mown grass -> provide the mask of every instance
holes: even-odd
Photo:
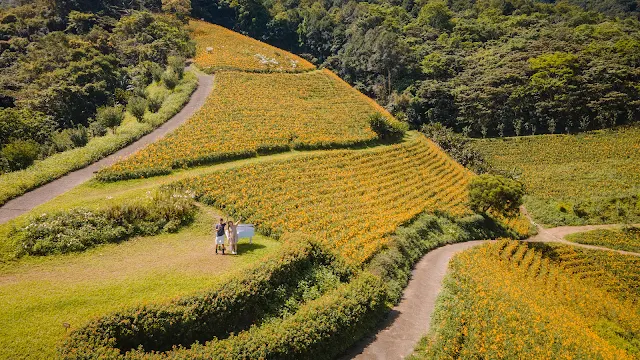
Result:
[[[157,113],[146,112],[144,122],[139,122],[131,115],[127,113],[124,121],[117,129],[115,133],[109,133],[104,136],[91,139],[86,146],[56,154],[41,161],[37,161],[31,166],[26,169],[0,175],[0,205],[35,188],[61,177],[70,172],[84,167],[104,157],[113,153],[152,131],[178,113],[188,101],[191,95],[197,86],[197,77],[191,72],[187,72],[179,85],[168,95],[161,108]],[[148,86],[149,94],[164,91],[161,85],[155,83]]]
[[[254,244],[249,245],[244,238],[239,245],[239,256],[216,256],[214,252],[212,230],[214,220],[213,211],[201,211],[192,225],[177,233],[135,239],[124,243],[101,246],[83,253],[77,254],[41,257],[27,257],[18,261],[5,263],[0,269],[0,339],[0,358],[48,359],[54,357],[56,345],[65,337],[64,323],[70,324],[71,330],[86,323],[91,318],[143,303],[167,301],[178,296],[192,294],[224,281],[233,275],[234,271],[257,261],[280,246],[279,242],[260,236],[254,238]]]
[[[474,143],[496,168],[519,175],[527,187],[528,195],[525,199],[526,207],[537,222],[554,226],[608,223],[635,222],[640,220],[640,127],[628,127],[614,130],[604,130],[575,135],[547,135],[512,138],[479,140]]]
[[[581,233],[568,235],[565,240],[583,244],[604,246],[609,248],[634,252],[640,252],[640,228],[631,227],[618,230],[597,230]]]

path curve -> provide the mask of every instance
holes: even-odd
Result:
[[[412,271],[411,278],[408,285],[405,289],[401,301],[385,318],[374,334],[360,341],[341,357],[341,360],[350,359],[366,360],[371,359],[403,359],[411,354],[421,338],[428,333],[432,315],[449,262],[456,253],[487,242],[483,240],[479,240],[444,246],[427,253],[416,265]],[[565,241],[564,237],[570,234],[599,229],[608,229],[621,227],[623,225],[603,225],[567,226],[545,229],[536,224],[540,233],[524,241],[529,242],[553,242],[596,250],[611,251],[627,255],[640,256],[640,253],[631,252]]]
[[[625,255],[640,256],[640,253],[614,249],[601,246],[591,245],[564,240],[567,235],[601,229],[614,229],[623,227],[620,225],[613,224],[611,225],[597,225],[575,226],[564,226],[546,229],[538,225],[538,234],[524,241],[529,242],[552,242],[594,250],[614,252]],[[631,226],[639,227],[640,224],[635,224]]]
[[[376,334],[362,340],[349,350],[341,359],[402,359],[412,353],[419,340],[428,333],[431,318],[450,260],[456,253],[484,243],[484,240],[447,245],[436,249],[428,253],[417,263],[412,271],[411,279],[404,291],[400,303],[392,309],[379,327]]]
[[[155,142],[174,130],[181,125],[203,106],[214,85],[214,76],[197,72],[198,86],[196,90],[191,96],[189,102],[183,107],[181,111],[152,132],[142,137],[133,143],[106,157],[83,168],[69,173],[60,178],[35,189],[9,201],[0,208],[0,225],[58,196],[92,178],[95,172],[118,161],[120,158],[128,156],[151,143]]]

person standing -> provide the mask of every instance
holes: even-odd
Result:
[[[240,222],[240,219],[235,225],[233,221],[228,221],[228,237],[230,249],[231,253],[235,255],[237,254],[237,248],[238,236],[237,227]]]
[[[217,255],[218,253],[219,248],[221,248],[222,254],[223,256],[225,252],[225,228],[228,224],[224,222],[223,218],[220,218],[220,220],[218,224],[217,223],[215,227],[216,237],[216,247],[215,251]]]

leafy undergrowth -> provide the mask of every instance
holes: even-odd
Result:
[[[581,233],[568,235],[565,240],[583,244],[604,246],[609,248],[634,252],[640,252],[640,228],[631,227],[618,230],[597,230]]]
[[[224,209],[228,214],[242,218],[256,225],[258,230],[270,236],[279,237],[282,233],[301,230],[316,237],[330,249],[354,264],[361,264],[389,243],[391,234],[401,225],[408,222],[424,211],[432,212],[440,211],[458,215],[471,213],[466,205],[467,195],[466,185],[471,176],[470,172],[451,159],[420,134],[412,141],[367,152],[341,151],[278,162],[252,165],[226,171],[213,173],[178,182],[174,186],[195,192],[198,200]]]
[[[296,55],[243,35],[220,26],[197,20],[190,20],[189,27],[193,31],[192,36],[196,43],[196,55],[194,59],[195,64],[207,72],[212,72],[222,70],[237,70],[261,72],[299,72],[315,69],[314,65]]]
[[[571,259],[563,257],[559,260],[550,259],[548,251],[540,251],[527,245],[512,241],[499,241],[456,255],[450,265],[450,272],[445,280],[432,323],[432,333],[422,341],[414,358],[436,359],[451,358],[578,358],[631,359],[640,354],[640,314],[637,305],[600,286],[599,280],[576,273],[576,265]],[[599,263],[589,264],[590,272],[601,268]],[[594,257],[586,256],[586,264]]]
[[[187,72],[177,87],[167,97],[159,110],[155,113],[146,112],[144,122],[138,122],[129,114],[122,125],[118,127],[116,133],[110,133],[104,136],[91,139],[88,144],[82,147],[56,154],[42,161],[38,161],[27,169],[0,175],[0,204],[4,204],[9,200],[23,194],[28,191],[61,177],[70,172],[84,167],[98,160],[115,152],[154,130],[180,111],[188,101],[198,84],[196,76],[192,72]],[[152,84],[149,88],[150,92],[157,92],[157,84]]]
[[[98,179],[105,181],[111,181],[167,174],[173,169],[233,160],[295,149],[312,149],[361,146],[377,140],[379,135],[371,129],[369,118],[376,114],[382,114],[382,118],[394,123],[400,123],[372,100],[357,91],[326,69],[302,74],[258,74],[238,72],[223,72],[216,75],[215,88],[202,108],[182,126],[163,139],[152,144],[126,159],[99,172]]]
[[[610,223],[640,222],[640,206],[640,127],[636,126],[609,130],[597,131],[575,135],[547,135],[500,139],[478,140],[475,144],[494,167],[507,172],[515,172],[526,185],[529,194],[524,201],[528,210],[538,223],[556,226]]]
[[[165,232],[175,232],[192,221],[197,209],[191,193],[182,192],[157,191],[141,199],[114,202],[100,209],[76,208],[32,217],[26,226],[17,228],[10,232],[8,241],[13,243],[16,250],[14,256],[16,258],[26,255],[45,255],[84,251],[89,248],[102,244],[121,242],[135,236],[147,236]]]

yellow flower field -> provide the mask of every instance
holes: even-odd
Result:
[[[354,263],[360,263],[368,259],[387,244],[396,228],[424,211],[443,211],[458,215],[470,213],[466,206],[467,196],[466,186],[472,174],[447,156],[434,144],[422,136],[410,142],[365,152],[338,151],[327,154],[298,158],[288,161],[257,164],[185,180],[175,185],[194,190],[201,201],[223,208],[226,213],[256,224],[259,230],[268,235],[278,236],[286,232],[302,231],[323,240],[328,247]]]
[[[461,253],[455,257],[450,265],[451,273],[445,281],[444,289],[433,322],[435,330],[428,342],[427,349],[419,352],[417,357],[433,359],[470,358],[501,359],[634,359],[638,354],[637,344],[640,336],[640,313],[636,307],[601,288],[596,281],[581,278],[544,257],[542,253],[516,241],[500,241]]]
[[[616,230],[596,230],[583,233],[573,234],[567,236],[567,240],[583,244],[594,245],[598,245],[615,249],[624,250],[634,252],[640,252],[640,228],[628,228],[630,229]]]
[[[189,26],[192,31],[192,38],[196,43],[196,54],[194,61],[197,66],[208,72],[224,70],[267,71],[294,72],[307,71],[315,68],[313,64],[295,55],[267,44],[217,25],[197,20],[191,20]]]
[[[371,115],[381,113],[390,118],[389,114],[372,100],[351,87],[328,70],[324,70],[298,74],[225,72],[216,75],[214,90],[203,107],[183,125],[163,139],[152,144],[126,159],[99,173],[99,178],[113,180],[167,173],[173,168],[203,164],[226,160],[250,157],[262,152],[286,151],[292,148],[321,148],[342,147],[369,142],[377,138],[368,122]]]

